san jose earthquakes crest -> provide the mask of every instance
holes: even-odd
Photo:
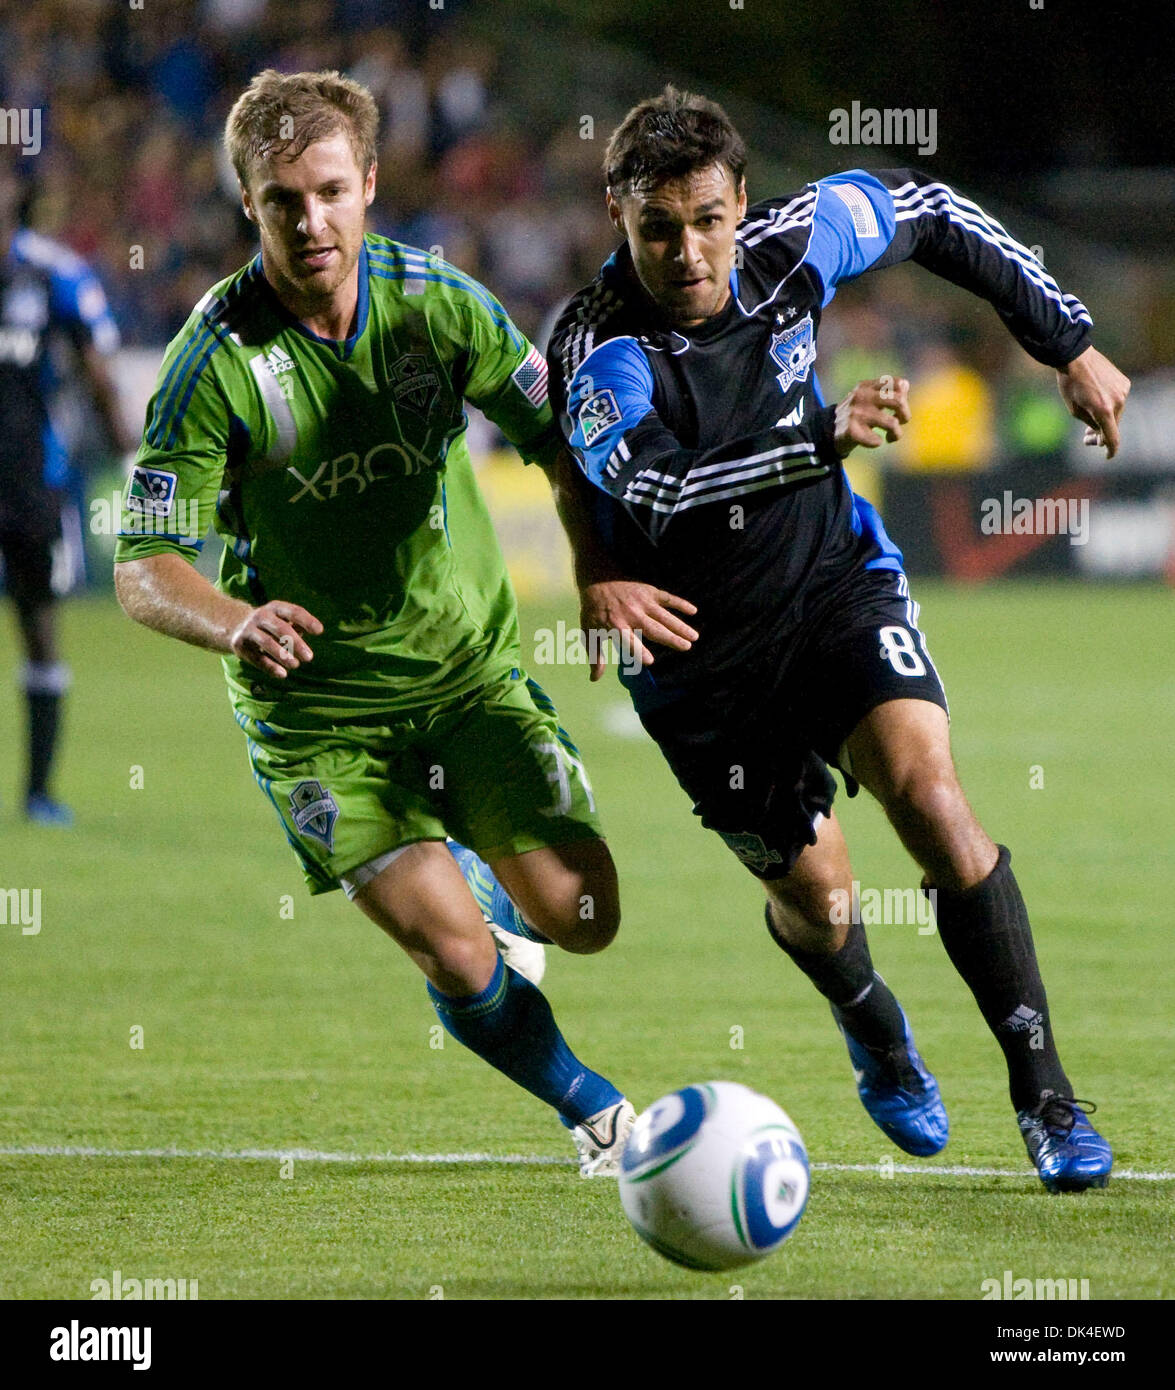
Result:
[[[339,810],[332,794],[317,780],[304,780],[296,786],[289,796],[291,811],[295,826],[300,834],[311,836],[324,844],[328,850],[333,850],[333,830],[339,814]]]
[[[797,382],[805,382],[816,356],[813,326],[810,315],[806,315],[797,324],[781,332],[771,334],[770,355],[781,369],[777,376],[781,390],[785,393]]]

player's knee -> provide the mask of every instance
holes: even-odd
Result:
[[[786,943],[809,950],[836,950],[843,944],[847,931],[838,912],[834,884],[808,880],[801,884],[784,879],[771,881],[768,887],[769,931],[778,944]]]
[[[492,969],[495,950],[491,943],[463,935],[430,942],[427,948],[428,963],[424,972],[444,992],[475,992],[484,985],[487,969]]]

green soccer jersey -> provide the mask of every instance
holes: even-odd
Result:
[[[226,541],[217,586],[255,606],[275,598],[299,604],[323,622],[324,634],[309,639],[316,655],[282,681],[229,656],[223,660],[234,705],[248,715],[295,729],[416,709],[463,694],[520,664],[515,599],[465,444],[464,399],[482,409],[527,459],[550,462],[560,446],[547,401],[545,363],[486,288],[440,259],[369,233],[360,256],[357,327],[344,343],[319,338],[284,308],[263,275],[260,257],[209,291],[167,349],[126,493],[117,562],[172,551],[194,560],[210,522]]]

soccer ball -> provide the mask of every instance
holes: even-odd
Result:
[[[755,1262],[778,1248],[794,1231],[805,1209],[809,1187],[809,1161],[802,1137],[786,1113],[769,1098],[738,1083],[719,1081],[687,1086],[656,1101],[637,1118],[622,1156],[619,1185],[623,1209],[639,1236],[668,1260],[695,1270],[724,1270]]]

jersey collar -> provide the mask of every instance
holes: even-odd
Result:
[[[343,360],[348,360],[366,328],[369,314],[370,298],[369,282],[370,276],[366,235],[361,247],[358,265],[358,294],[355,330],[349,337],[341,341],[319,335],[302,323],[280,300],[273,288],[265,278],[260,253],[255,257],[253,264],[256,274],[266,285],[272,301],[288,325],[308,339],[331,349]]]

